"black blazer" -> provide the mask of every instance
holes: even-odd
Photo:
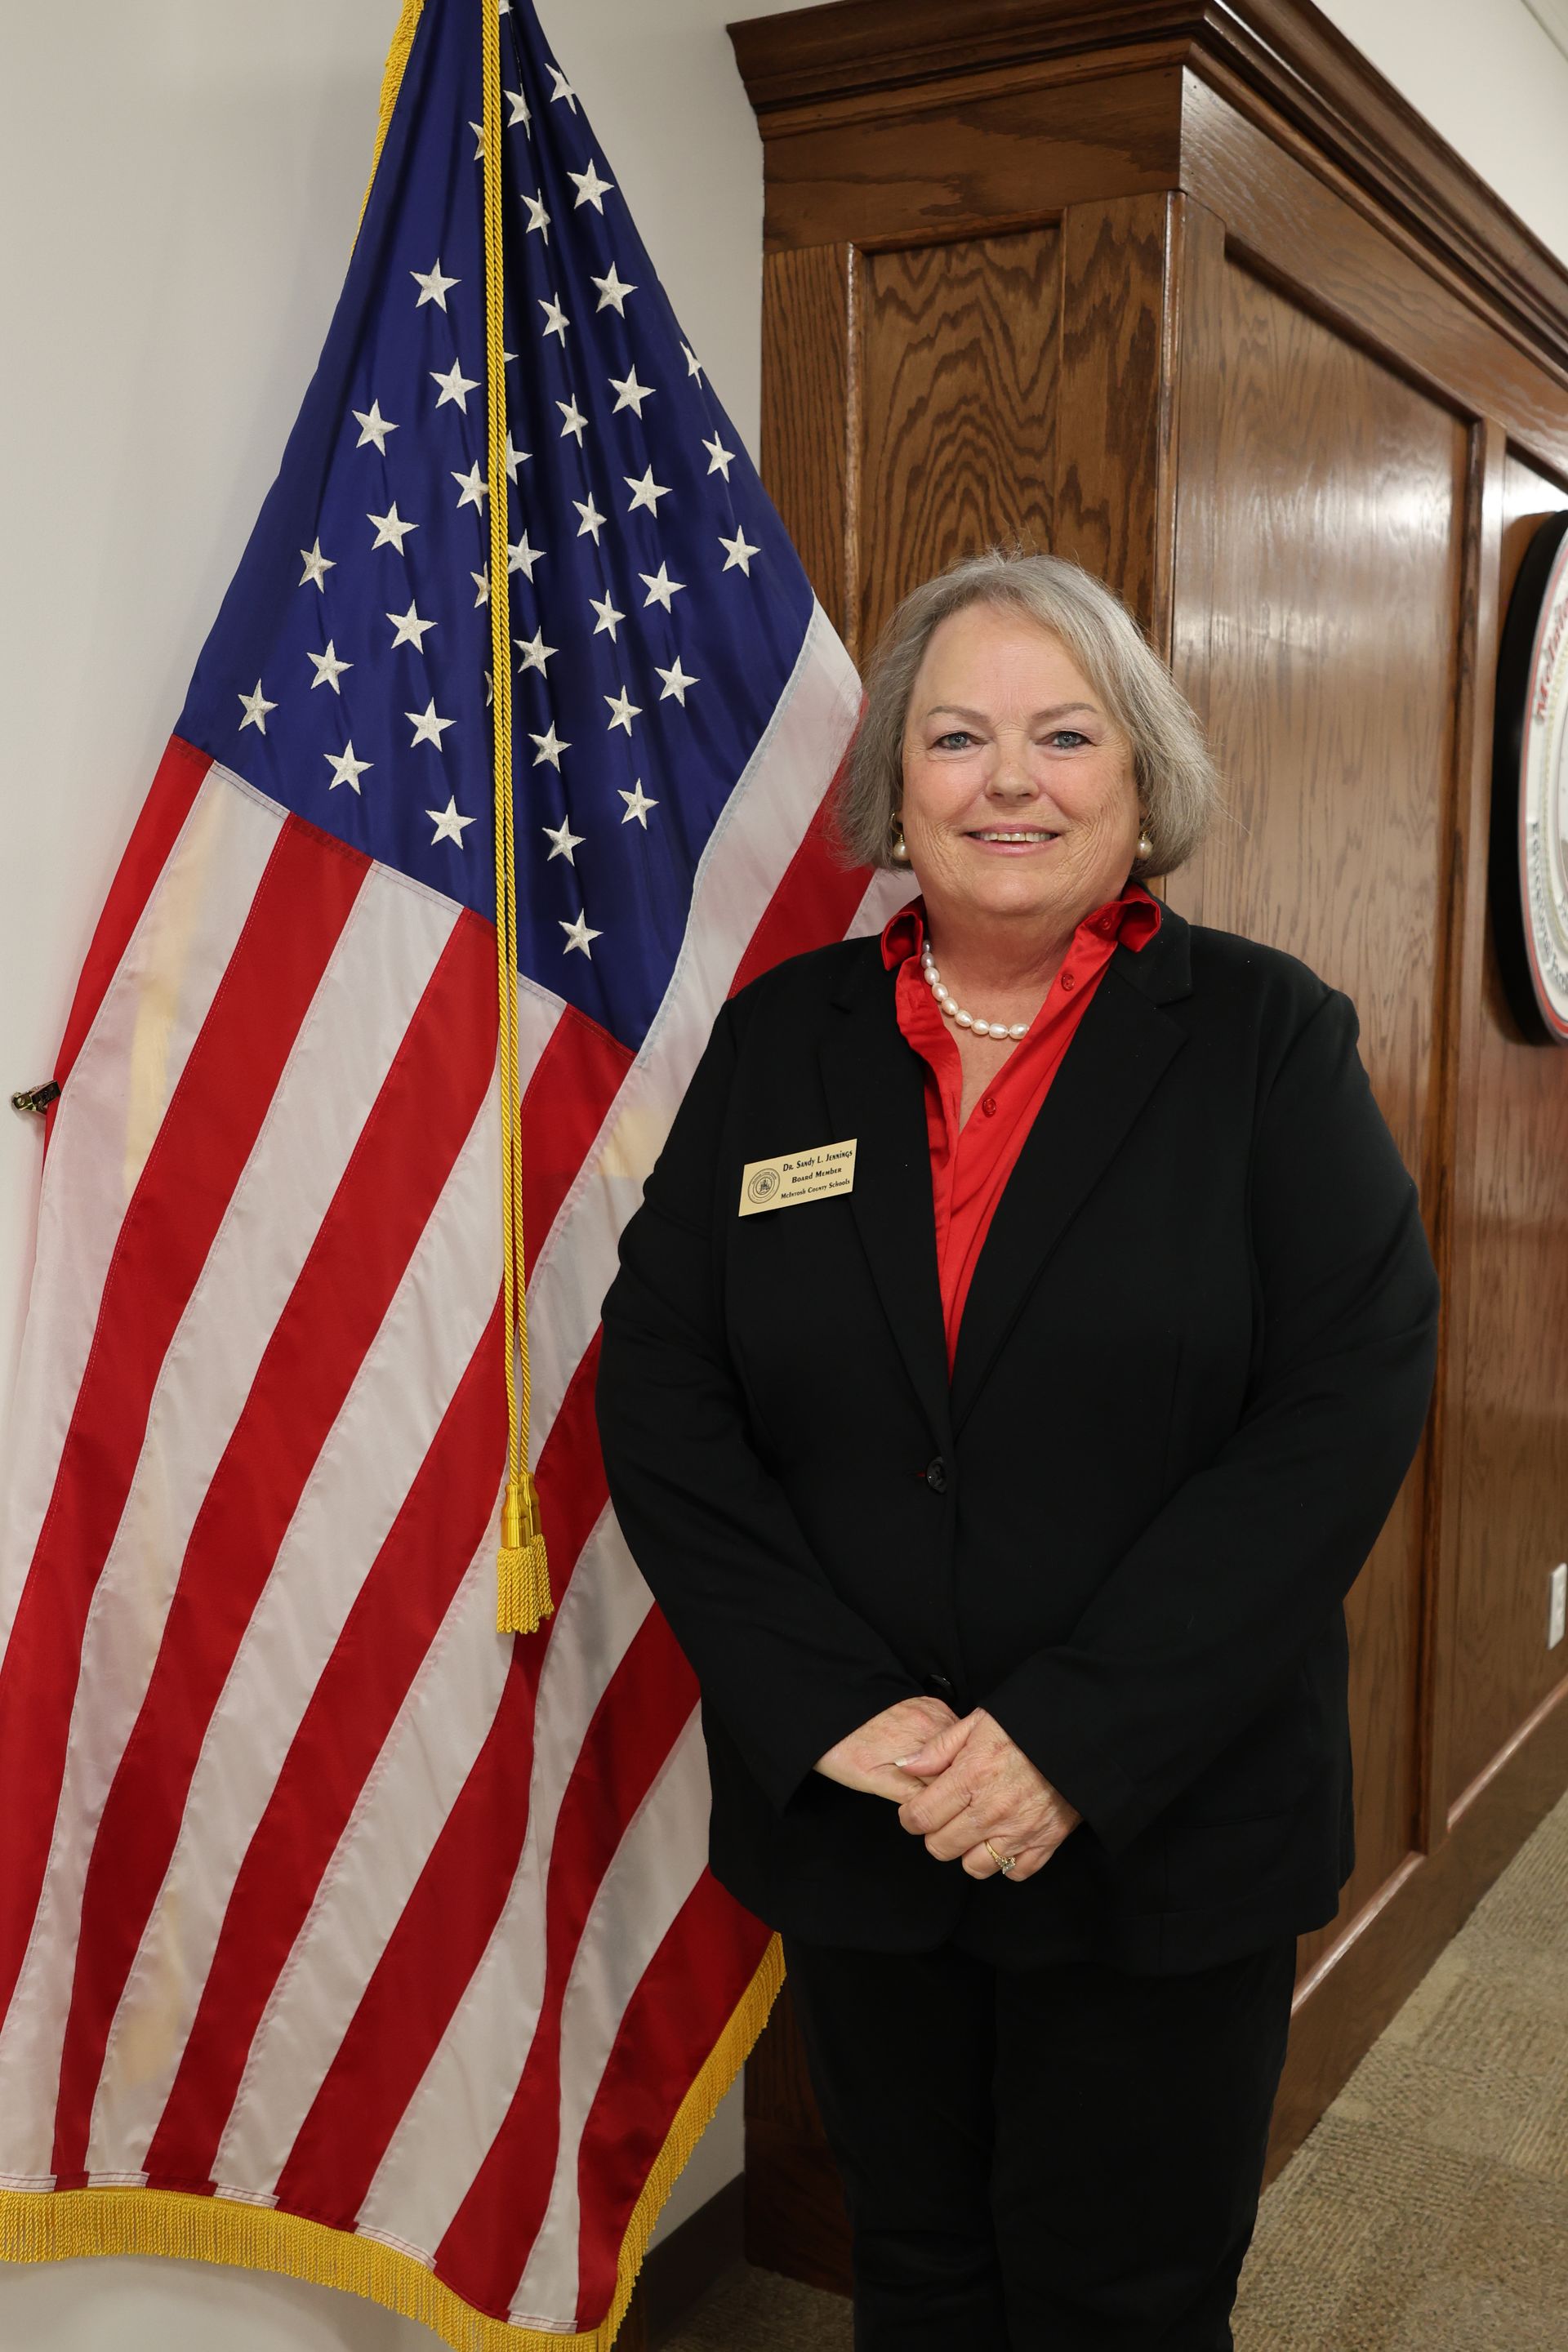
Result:
[[[1171,910],[1142,952],[1119,945],[1027,1138],[977,1262],[950,1385],[938,1285],[921,1063],[896,1026],[893,982],[874,938],[838,944],[775,967],[726,1003],[621,1245],[621,1269],[605,1299],[597,1410],[611,1495],[633,1554],[699,1676],[711,1779],[711,1868],[763,1920],[805,1939],[896,1951],[955,1940],[1005,1964],[1098,1956],[1146,1973],[1196,1969],[1330,1920],[1354,1858],[1343,1598],[1378,1534],[1417,1444],[1434,1374],[1438,1290],[1412,1182],[1369,1089],[1352,1002],[1279,950],[1185,921]],[[923,1690],[988,1710],[1085,1818],[1037,1874],[1016,1885],[934,1861],[886,1801],[844,1790],[810,1769],[838,1738],[900,1696]],[[738,1216],[744,1163],[854,1137],[854,1192]]]

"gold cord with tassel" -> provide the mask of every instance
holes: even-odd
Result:
[[[511,712],[504,361],[500,18],[494,0],[475,0],[483,20],[483,179],[486,268],[487,383],[490,530],[489,590],[492,665],[496,883],[502,1184],[504,1360],[508,1418],[508,1468],[498,1560],[497,1631],[531,1633],[553,1609],[538,1500],[527,1461],[531,1392],[527,1338],[518,1056],[517,921],[511,778]]]

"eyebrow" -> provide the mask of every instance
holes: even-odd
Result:
[[[1097,706],[1082,701],[1074,701],[1047,707],[1033,714],[1034,720],[1053,719],[1079,710],[1099,716]],[[986,724],[986,714],[963,706],[939,705],[931,707],[921,715],[926,720],[941,712]]]

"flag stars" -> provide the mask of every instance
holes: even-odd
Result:
[[[576,96],[563,73],[552,63],[546,67],[555,85],[551,95],[551,103],[565,100],[571,112],[576,111]]]
[[[587,419],[574,399],[565,403],[557,401],[555,404],[563,419],[560,437],[574,437],[580,448]]]
[[[329,789],[334,790],[346,782],[357,795],[361,794],[360,778],[374,763],[356,758],[351,738],[341,754],[327,753],[323,755],[333,772]]]
[[[608,732],[620,728],[630,737],[632,718],[640,714],[640,707],[632,703],[624,684],[618,696],[604,696],[611,714],[608,723]]]
[[[461,849],[463,845],[463,831],[476,819],[458,814],[454,796],[449,798],[445,811],[427,809],[425,813],[435,825],[431,846],[445,839],[453,843]]]
[[[434,302],[444,313],[447,310],[447,292],[461,281],[457,277],[443,275],[438,256],[428,272],[410,271],[411,275],[421,289],[416,303],[416,309]]]
[[[531,733],[531,739],[537,747],[533,765],[549,764],[560,771],[561,754],[571,747],[570,743],[559,738],[553,721],[544,734]]]
[[[334,694],[341,696],[340,677],[353,665],[336,656],[334,644],[330,639],[323,654],[317,654],[307,650],[306,658],[316,667],[316,675],[311,683],[311,690],[324,684],[330,686]]]
[[[686,690],[691,686],[700,681],[697,677],[684,673],[678,655],[672,666],[668,668],[654,664],[657,673],[665,682],[660,697],[661,700],[674,696],[684,709]]]
[[[658,499],[668,493],[668,486],[658,485],[654,479],[651,466],[641,478],[623,477],[633,494],[627,511],[634,512],[642,508],[657,515]]]
[[[724,446],[716,433],[711,438],[704,439],[702,446],[710,453],[710,462],[708,470],[710,475],[716,471],[721,473],[727,484],[729,478],[729,467],[734,457],[734,453]]]
[[[599,177],[595,164],[591,159],[586,171],[580,173],[568,171],[566,175],[579,190],[574,208],[579,208],[585,203],[591,204],[602,216],[604,212],[603,194],[613,191],[614,184]]]
[[[372,443],[382,456],[385,456],[385,436],[399,429],[396,424],[382,416],[377,401],[374,401],[369,411],[352,413],[362,428],[355,446],[359,448]]]
[[[541,559],[542,551],[531,547],[525,531],[518,542],[509,544],[508,573],[522,571],[529,582],[532,581],[534,567]]]
[[[674,594],[683,591],[684,583],[669,579],[667,565],[662,562],[657,574],[638,573],[647,591],[645,600],[645,607],[658,603],[668,613],[671,609],[671,600]]]
[[[616,626],[626,615],[614,607],[612,599],[607,594],[602,599],[589,598],[590,604],[596,616],[594,635],[608,631],[614,644],[616,639]]]
[[[487,606],[489,600],[489,583],[488,562],[480,571],[470,572],[470,577],[476,586],[475,607]]]
[[[538,232],[546,245],[549,241],[550,216],[542,198],[524,194],[521,200],[529,214],[526,234]]]
[[[733,538],[729,540],[720,533],[718,541],[726,551],[726,562],[722,568],[724,572],[737,566],[749,577],[750,558],[760,551],[759,548],[747,542],[742,530],[738,529]]]
[[[596,508],[591,496],[587,500],[574,500],[573,504],[582,518],[577,536],[591,535],[597,547],[600,531],[606,519]]]
[[[569,819],[564,819],[558,828],[544,826],[541,828],[552,845],[546,862],[550,862],[558,856],[564,856],[569,864],[574,865],[574,848],[582,844],[584,837],[576,835],[571,830]]]
[[[703,371],[689,345],[682,340],[680,347],[687,362],[689,377],[700,382]]]
[[[443,732],[454,724],[454,720],[437,717],[432,696],[424,712],[407,711],[404,714],[414,729],[410,748],[416,747],[421,742],[428,742],[440,751]]]
[[[245,713],[240,724],[240,732],[247,726],[255,726],[260,734],[266,735],[266,714],[278,707],[276,703],[265,698],[259,677],[253,693],[248,696],[242,693],[237,696]]]
[[[634,365],[625,379],[609,379],[611,387],[618,394],[613,413],[618,413],[622,408],[631,407],[640,422],[642,404],[651,396],[651,389],[639,383]]]
[[[482,516],[485,499],[488,496],[488,486],[481,478],[477,460],[466,475],[451,468],[451,478],[458,486],[460,493],[458,502],[459,511],[464,506],[472,505]]]
[[[520,652],[519,672],[535,668],[542,673],[545,671],[549,660],[558,649],[544,644],[542,628],[530,639],[516,638],[515,642]]]
[[[385,515],[368,514],[367,518],[375,527],[376,536],[373,543],[373,551],[385,545],[393,545],[400,555],[404,553],[403,540],[420,526],[401,520],[395,500]]]
[[[462,373],[459,362],[455,358],[450,369],[447,372],[428,371],[432,378],[441,388],[437,408],[450,402],[458,405],[463,414],[467,413],[468,394],[478,387],[478,380],[466,379]]]
[[[592,278],[592,283],[599,289],[600,297],[596,309],[602,310],[605,306],[613,307],[617,314],[624,317],[624,304],[626,297],[637,289],[635,285],[621,280],[613,261],[606,276]]]
[[[485,153],[484,128],[482,121],[469,121],[468,127],[475,134],[477,142],[472,160],[482,161]]]
[[[388,611],[385,616],[394,625],[393,647],[405,644],[412,644],[422,655],[424,635],[437,625],[434,621],[421,618],[417,614],[416,602],[412,600],[406,613],[401,614]]]
[[[324,575],[326,571],[335,567],[334,561],[322,556],[318,537],[310,549],[300,551],[304,568],[298,585],[313,584],[324,594]]]
[[[531,453],[515,446],[509,429],[506,446],[506,470],[510,480],[515,483],[517,479],[517,471],[520,464],[531,461]]]
[[[558,296],[553,296],[550,299],[537,298],[539,306],[545,314],[545,323],[542,331],[547,335],[555,334],[563,347],[565,328],[571,323],[560,303]]]
[[[521,126],[531,138],[531,117],[525,95],[520,92],[502,91],[511,110],[507,125],[508,129]]]
[[[567,936],[564,944],[563,952],[579,950],[591,960],[591,941],[602,936],[602,931],[587,926],[584,913],[580,915],[574,923],[567,923],[562,919],[557,919]]]
[[[620,790],[619,795],[626,805],[622,824],[637,821],[646,834],[647,829],[647,812],[658,806],[659,803],[644,795],[641,778],[636,782],[633,791]]]

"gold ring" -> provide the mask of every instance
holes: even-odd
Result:
[[[1005,1856],[999,1853],[988,1839],[984,1839],[983,1843],[995,1863],[1001,1874],[1006,1875],[1016,1864],[1017,1859],[1016,1855]]]

